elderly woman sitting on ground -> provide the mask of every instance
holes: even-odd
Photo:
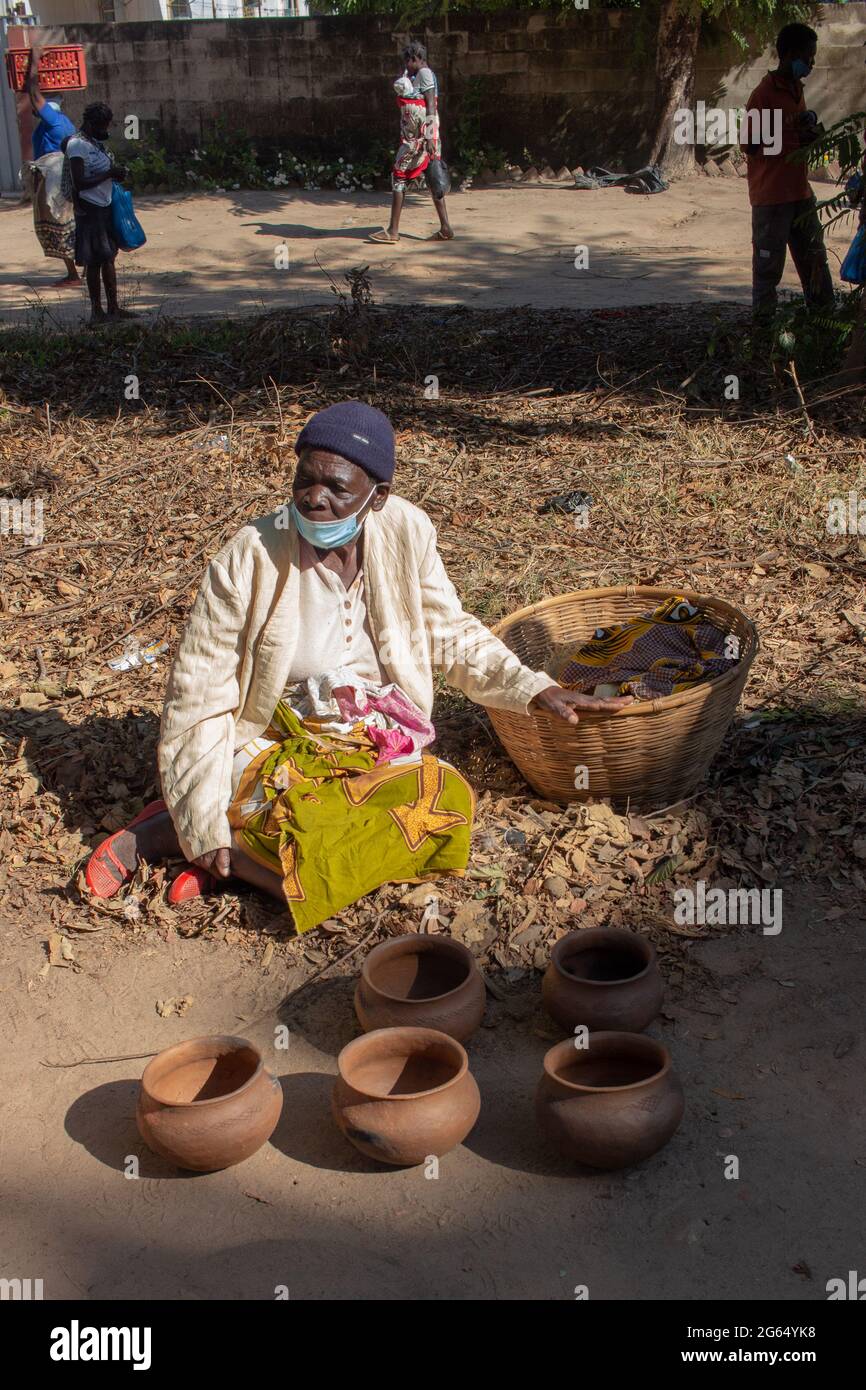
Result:
[[[393,427],[381,411],[352,400],[323,409],[306,424],[295,445],[298,458],[290,505],[242,528],[208,566],[169,676],[158,752],[164,799],[97,848],[86,867],[91,892],[109,897],[132,878],[139,858],[150,862],[182,854],[190,864],[171,885],[168,898],[177,903],[234,874],[285,901],[297,931],[307,931],[385,883],[462,874],[467,866],[474,797],[462,775],[429,751],[436,733],[430,721],[436,672],[479,704],[521,712],[537,708],[576,724],[576,710],[616,710],[628,700],[601,700],[559,688],[547,675],[529,670],[479,622],[464,611],[438,554],[434,527],[424,511],[390,492],[395,463]]]

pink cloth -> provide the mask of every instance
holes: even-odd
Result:
[[[367,730],[378,751],[377,763],[385,763],[397,757],[416,752],[434,741],[435,735],[434,726],[398,687],[392,686],[377,695],[354,686],[351,697],[341,691],[335,697],[342,718],[347,722],[363,717],[375,709],[392,721],[395,727],[384,730],[369,724]]]

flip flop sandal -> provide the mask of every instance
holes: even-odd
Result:
[[[449,242],[457,238],[453,235],[449,237],[444,236],[440,230],[428,237],[426,240],[442,242]]]
[[[101,898],[112,897],[127,883],[134,877],[134,871],[127,868],[114,853],[112,847],[121,834],[155,815],[167,810],[164,800],[160,799],[150,803],[126,826],[111,835],[94,850],[87,863],[85,870],[85,881],[93,896]],[[119,879],[108,867],[109,862],[119,872]]]
[[[201,895],[215,891],[217,883],[216,877],[197,865],[192,865],[180,872],[170,885],[167,896],[169,902],[176,905],[193,899]]]
[[[393,238],[388,236],[384,229],[382,231],[370,234],[367,240],[378,244],[385,244],[391,245],[399,243],[399,235]]]

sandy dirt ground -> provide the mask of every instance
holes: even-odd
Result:
[[[298,191],[244,192],[199,196],[143,196],[136,201],[149,243],[139,252],[120,256],[123,300],[134,310],[166,315],[234,314],[319,303],[331,299],[329,274],[339,285],[346,270],[369,264],[375,303],[465,304],[488,308],[517,304],[574,309],[662,303],[747,301],[750,293],[750,217],[745,179],[696,176],[657,196],[635,196],[616,188],[586,192],[557,186],[479,188],[451,197],[451,217],[458,239],[446,245],[426,240],[438,223],[427,195],[408,196],[399,246],[372,245],[365,238],[387,221],[388,195]],[[0,206],[0,321],[31,321],[41,313],[62,324],[81,320],[86,313],[85,291],[52,289],[62,263],[44,259],[34,235],[30,209],[5,198]],[[855,229],[849,218],[828,235],[831,266],[835,276]],[[588,247],[588,266],[575,270],[575,249]],[[287,246],[288,269],[275,268],[275,252]],[[798,290],[797,276],[789,263],[783,285]],[[816,183],[817,196],[828,197],[831,188]]]
[[[550,1151],[535,1130],[532,1102],[544,1052],[560,1035],[540,1009],[538,973],[506,974],[468,1051],[482,1094],[482,1116],[466,1143],[443,1159],[438,1179],[417,1170],[383,1170],[361,1158],[338,1133],[328,1109],[337,1052],[356,1032],[350,976],[313,983],[280,1015],[271,1011],[318,968],[300,952],[292,967],[279,955],[266,965],[267,932],[182,938],[171,929],[76,931],[73,961],[49,965],[46,952],[59,876],[57,864],[0,912],[0,1185],[4,1210],[0,1278],[43,1279],[46,1299],[272,1299],[280,1285],[295,1299],[572,1299],[585,1286],[591,1299],[826,1299],[826,1281],[863,1268],[866,1135],[862,1103],[862,1010],[866,965],[857,895],[784,883],[785,924],[779,937],[744,930],[688,944],[688,967],[651,1032],[669,1045],[687,1094],[686,1119],[669,1146],[642,1166],[613,1176],[579,1171]],[[229,314],[322,302],[331,296],[315,253],[334,277],[369,261],[376,302],[508,305],[599,307],[659,302],[746,301],[749,288],[749,218],[743,181],[702,179],[646,201],[612,190],[590,194],[558,189],[480,190],[452,199],[459,241],[446,247],[421,240],[434,226],[430,205],[410,204],[399,248],[370,246],[362,238],[382,221],[386,199],[288,194],[140,200],[150,244],[124,263],[124,282],[135,306],[167,315]],[[185,1175],[149,1153],[135,1129],[135,1100],[144,1060],[55,1068],[85,1057],[147,1052],[207,1033],[238,1033],[256,1040],[284,1087],[284,1109],[273,1139],[245,1164],[215,1175]],[[0,317],[29,323],[45,311],[59,322],[82,316],[83,297],[44,293],[52,272],[36,256],[29,210],[0,203]],[[193,1002],[184,1017],[159,1017],[157,1000],[189,995]],[[286,240],[291,270],[274,270],[274,247]],[[590,270],[574,271],[574,246],[590,247]],[[274,1026],[288,1025],[290,1048],[274,1050]],[[848,244],[850,229],[829,240],[837,256]],[[725,1178],[731,1156],[739,1159],[739,1177]],[[126,1177],[133,1156],[140,1176]]]
[[[638,1169],[611,1175],[579,1171],[549,1151],[533,1126],[532,1099],[543,1053],[558,1034],[540,1010],[538,984],[518,984],[504,1001],[489,999],[485,1025],[468,1048],[482,1094],[482,1117],[464,1145],[443,1159],[438,1178],[425,1178],[423,1169],[384,1170],[360,1157],[336,1130],[328,1110],[336,1052],[357,1030],[351,1005],[352,979],[313,983],[282,1017],[291,1032],[288,1051],[273,1050],[275,1015],[256,1022],[303,978],[303,970],[262,972],[260,952],[244,953],[218,940],[129,940],[125,951],[92,935],[75,948],[81,968],[44,970],[44,931],[7,920],[2,934],[4,1047],[0,1056],[0,1142],[4,1195],[4,1235],[0,1277],[43,1278],[46,1299],[272,1299],[281,1284],[293,1299],[571,1299],[582,1285],[592,1299],[825,1299],[826,1281],[859,1266],[864,1244],[862,1192],[866,1139],[862,1106],[862,1003],[866,957],[855,936],[855,920],[789,885],[782,935],[743,934],[690,944],[687,996],[669,1000],[654,1032],[669,1044],[687,1093],[687,1118],[669,1146]],[[41,1063],[159,1049],[194,1033],[243,1032],[258,1041],[285,1089],[283,1114],[272,1141],[242,1166],[212,1175],[183,1175],[145,1149],[133,1122],[141,1061],[51,1070]],[[185,1018],[160,1019],[154,1001],[185,993],[195,1000]],[[124,1176],[130,1154],[139,1157],[140,1177]],[[723,1176],[730,1155],[739,1158],[739,1178]]]

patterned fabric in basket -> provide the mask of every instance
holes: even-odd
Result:
[[[597,629],[591,639],[577,649],[573,644],[558,650],[550,674],[564,687],[591,694],[599,686],[616,688],[599,693],[633,695],[640,699],[653,699],[680,692],[725,673],[739,660],[739,645],[682,596],[676,594],[648,614],[628,622]]]

